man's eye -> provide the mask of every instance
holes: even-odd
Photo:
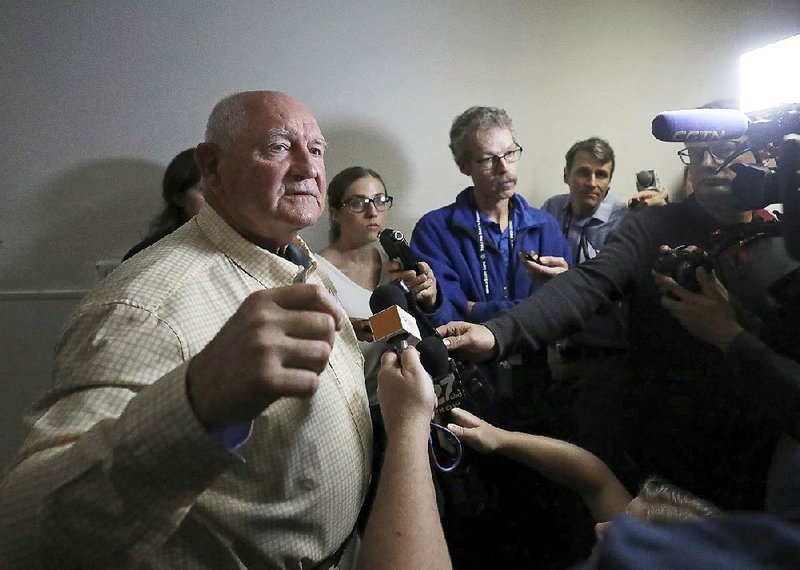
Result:
[[[322,157],[325,151],[321,148],[314,147],[310,149],[309,150],[310,154],[314,155],[312,156]]]
[[[272,152],[288,152],[290,148],[289,143],[273,143],[268,146],[268,150]]]

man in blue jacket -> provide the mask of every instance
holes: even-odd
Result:
[[[530,206],[516,191],[517,167],[523,150],[514,137],[511,120],[504,110],[492,107],[471,107],[454,119],[450,132],[450,148],[460,171],[471,178],[473,184],[460,192],[453,204],[423,215],[413,231],[410,247],[419,260],[429,263],[438,282],[437,297],[432,307],[424,307],[435,326],[456,319],[480,323],[513,306],[530,295],[547,279],[567,269],[571,251],[554,217]],[[576,544],[568,544],[565,537],[574,536],[575,526],[585,523],[581,537],[588,537],[587,550],[591,545],[592,521],[579,521],[577,501],[561,489],[506,458],[466,456],[463,470],[441,479],[445,533],[456,568],[521,567],[538,563],[550,567],[564,567],[580,558],[541,561],[543,551],[576,553]],[[558,436],[559,411],[552,407],[546,349],[510,355],[486,373],[497,397],[477,411],[484,418],[507,429]],[[529,540],[509,540],[515,536],[536,537]]]
[[[439,296],[430,318],[437,325],[456,320],[481,323],[531,295],[540,283],[567,267],[566,261],[558,261],[552,258],[571,259],[570,249],[552,215],[532,207],[516,193],[517,165],[523,150],[514,138],[511,119],[504,110],[492,107],[471,107],[454,119],[450,133],[450,149],[461,172],[472,179],[472,185],[459,193],[454,203],[428,213],[419,220],[413,232],[410,246],[416,256],[431,265],[439,286]],[[533,251],[540,264],[523,258]]]

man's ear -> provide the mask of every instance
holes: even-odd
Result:
[[[463,158],[457,163],[461,173],[467,176],[471,176],[471,172],[469,168],[468,167],[468,158]]]
[[[563,173],[563,180],[565,184],[568,184],[568,179],[567,181],[568,175],[568,170],[565,166]]]
[[[206,142],[202,142],[195,148],[194,155],[195,160],[200,170],[203,180],[208,182],[212,187],[218,181],[219,177],[218,169],[219,167],[219,147],[214,143]]]

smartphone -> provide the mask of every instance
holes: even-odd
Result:
[[[540,260],[540,255],[539,253],[534,251],[529,251],[531,252],[524,252],[524,258],[529,261],[542,265],[543,264]]]

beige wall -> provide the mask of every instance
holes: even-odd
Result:
[[[635,171],[655,167],[667,184],[677,185],[681,171],[673,145],[656,142],[649,134],[650,119],[661,110],[695,106],[714,98],[736,97],[738,53],[798,32],[800,25],[796,0],[695,2],[686,0],[511,2],[463,1],[351,2],[89,2],[67,8],[62,2],[5,1],[0,32],[0,121],[3,150],[0,154],[0,292],[88,288],[95,280],[95,261],[119,257],[142,236],[159,206],[158,184],[164,166],[175,153],[200,141],[208,111],[219,98],[233,91],[267,87],[298,95],[315,112],[330,143],[328,175],[357,162],[381,171],[397,201],[391,215],[394,225],[408,231],[423,212],[448,203],[468,181],[456,171],[446,146],[451,118],[472,104],[500,105],[510,112],[525,154],[520,165],[519,191],[536,205],[562,189],[563,153],[574,140],[597,134],[608,138],[617,151],[618,163],[613,186],[624,197],[633,191]],[[2,400],[0,415],[18,417],[31,387],[49,382],[42,369],[24,365],[50,352],[52,340],[65,315],[30,300],[18,305],[12,298],[0,305],[1,358],[13,359],[15,368],[0,368],[3,394],[25,395]],[[304,234],[315,249],[325,244],[326,221]],[[17,445],[18,433],[0,433],[5,442],[0,452]],[[18,330],[26,330],[41,343],[18,344]]]

